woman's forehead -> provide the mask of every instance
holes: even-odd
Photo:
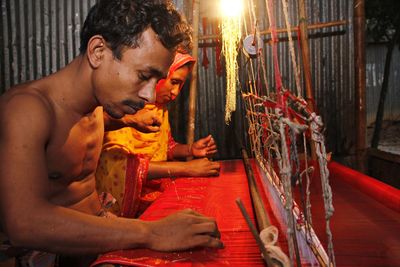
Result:
[[[185,65],[177,69],[172,73],[170,74],[169,79],[179,78],[186,79],[186,78],[189,73],[189,66]]]

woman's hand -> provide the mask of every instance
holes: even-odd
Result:
[[[210,158],[216,154],[217,152],[217,147],[213,138],[210,134],[209,136],[206,137],[198,140],[192,144],[191,149],[190,149],[193,156],[197,158],[206,157]]]

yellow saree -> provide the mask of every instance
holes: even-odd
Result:
[[[136,217],[137,213],[141,213],[149,204],[157,198],[162,191],[162,185],[161,181],[146,181],[149,161],[167,161],[168,150],[172,149],[175,143],[171,136],[167,109],[161,106],[147,104],[144,109],[153,110],[157,110],[157,114],[162,120],[159,132],[146,134],[129,127],[123,128],[116,131],[111,131],[106,133],[104,139],[103,148],[96,173],[96,184],[98,192],[106,192],[111,194],[116,199],[116,203],[111,207],[111,211],[115,214],[125,217]]]

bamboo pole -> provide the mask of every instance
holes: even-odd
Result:
[[[190,84],[189,107],[189,113],[188,118],[187,133],[186,140],[188,144],[192,144],[194,141],[195,119],[196,110],[197,90],[197,73],[198,75],[197,66],[197,60],[191,74],[192,80],[191,78]],[[200,6],[200,0],[194,0],[193,3],[193,47],[192,54],[193,58],[198,59],[198,43],[199,37],[198,39],[199,34]]]
[[[271,223],[267,213],[259,191],[257,186],[253,172],[249,160],[247,152],[243,147],[242,150],[242,155],[250,192],[251,199],[255,213],[255,217],[258,228],[258,233],[253,225],[240,199],[236,201],[257,243],[268,266],[273,267],[280,265],[274,263],[276,262],[270,258],[266,250],[264,245],[259,236],[259,232],[268,227],[271,226]]]
[[[355,104],[356,112],[355,116],[356,132],[356,156],[357,166],[360,171],[364,172],[366,168],[365,164],[364,164],[366,148],[366,72],[365,45],[365,0],[356,0],[354,3],[354,40],[355,48],[354,46],[355,54]]]
[[[339,26],[346,25],[348,21],[344,20],[339,20],[341,21],[334,21],[330,22],[322,23],[311,24],[307,25],[307,29],[310,30],[314,30],[324,28],[334,27]],[[199,36],[199,40],[216,39],[220,38],[222,36],[215,34],[211,35],[205,35]],[[287,29],[285,28],[280,28],[275,30],[278,34],[287,33]],[[260,31],[261,36],[262,35],[266,35],[271,33],[271,30]],[[297,32],[300,28],[296,26],[290,28],[291,33],[292,32]]]
[[[270,226],[271,224],[267,214],[266,211],[264,204],[262,200],[255,181],[254,175],[252,171],[248,157],[247,151],[246,150],[242,148],[242,155],[248,181],[251,197],[253,204],[256,217],[257,224],[260,231]]]

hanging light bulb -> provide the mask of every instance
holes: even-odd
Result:
[[[220,8],[221,12],[224,17],[238,17],[241,15],[243,6],[242,0],[221,0],[220,3]]]

